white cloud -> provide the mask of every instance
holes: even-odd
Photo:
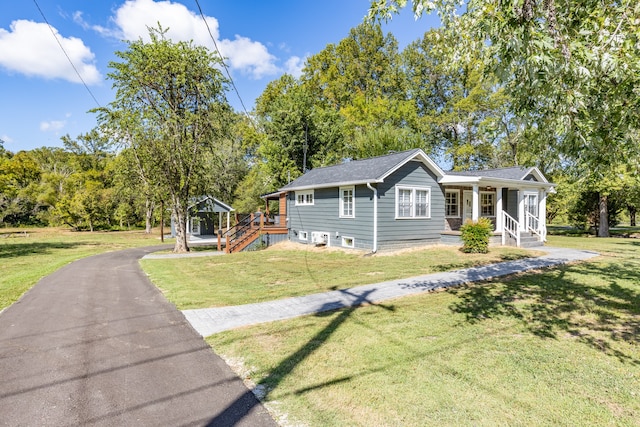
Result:
[[[44,132],[56,132],[64,128],[66,124],[66,121],[54,120],[50,120],[52,121],[44,121],[40,123],[40,130]]]
[[[233,68],[238,69],[251,74],[254,78],[259,79],[264,76],[278,73],[278,68],[274,63],[275,57],[269,53],[266,47],[262,44],[251,40],[247,38],[236,35],[235,40],[223,40],[219,42],[221,50],[228,59],[229,65]]]
[[[121,7],[117,9],[112,19],[117,27],[118,37],[127,40],[149,40],[148,27],[158,28],[158,22],[164,29],[168,29],[167,36],[175,41],[188,41],[192,40],[197,44],[205,46],[215,52],[215,47],[207,28],[201,17],[181,4],[168,1],[138,0],[128,0]],[[205,17],[207,23],[213,37],[230,67],[258,79],[268,75],[276,74],[280,71],[275,64],[277,58],[269,52],[266,46],[259,42],[251,40],[245,37],[235,36],[234,40],[224,39],[220,41],[219,22],[213,17]]]
[[[51,79],[59,78],[79,84],[81,81],[58,44],[47,24],[24,20],[16,20],[11,23],[10,32],[0,27],[0,65],[8,70],[31,76],[36,76]],[[56,29],[51,27],[69,57],[84,80],[88,84],[94,84],[101,81],[102,77],[94,64],[94,55],[81,39],[73,37],[63,37]]]
[[[291,56],[285,63],[285,71],[289,74],[293,75],[294,77],[299,78],[302,74],[303,69],[305,64],[306,58],[301,58],[297,56]]]
[[[1,134],[3,135],[0,135],[0,140],[1,140],[8,144],[12,143],[14,140],[9,136],[5,134]]]

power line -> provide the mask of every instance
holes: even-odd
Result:
[[[37,1],[38,0],[33,0],[37,8],[45,22],[49,28],[53,36],[66,57],[73,69],[85,88],[99,108],[101,108],[101,105],[96,98],[88,86],[64,48],[61,42],[44,14]]]
[[[246,116],[247,116],[255,129],[255,124],[252,119],[248,112],[232,77],[227,66],[224,58],[218,47],[216,40],[213,36],[210,28],[198,0],[194,0],[197,6],[200,14],[205,24],[211,39],[218,54],[222,62],[224,68],[234,90],[239,100],[243,110]]]

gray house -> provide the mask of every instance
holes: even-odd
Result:
[[[459,243],[460,227],[467,219],[489,218],[495,226],[495,243],[523,246],[542,244],[546,237],[546,196],[554,188],[536,167],[524,168],[518,167],[467,172],[445,172],[419,148],[407,151],[310,170],[272,195],[286,200],[285,215],[290,240],[303,243],[364,249],[370,251],[435,243]]]

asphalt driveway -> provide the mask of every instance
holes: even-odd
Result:
[[[85,425],[187,426],[196,425],[233,426],[273,426],[277,425],[264,408],[218,355],[214,353],[174,306],[170,304],[140,270],[137,259],[159,248],[142,248],[109,253],[76,261],[43,279],[17,302],[0,314],[0,425],[17,426],[45,425],[50,426]]]

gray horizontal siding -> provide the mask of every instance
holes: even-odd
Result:
[[[440,239],[440,233],[444,228],[444,191],[437,182],[437,178],[421,162],[408,162],[378,186],[379,195],[378,216],[378,240],[382,246],[385,242]],[[425,219],[395,219],[396,202],[395,191],[396,185],[428,187],[431,189],[431,218]]]
[[[378,239],[379,247],[404,247],[416,244],[424,244],[437,242],[444,227],[444,191],[437,182],[435,176],[420,162],[411,161],[404,165],[387,178],[385,182],[377,184],[378,192]],[[295,191],[288,194],[288,211],[290,233],[289,238],[294,241],[304,242],[299,240],[299,231],[308,232],[308,243],[311,243],[311,232],[325,232],[330,234],[330,246],[341,246],[343,235],[354,239],[356,248],[370,250],[373,246],[373,192],[365,185],[355,186],[354,218],[339,218],[339,188],[315,189],[314,194],[314,206],[295,206]],[[395,219],[395,187],[397,185],[427,187],[431,189],[431,219]]]
[[[507,192],[506,209],[507,213],[515,219],[518,220],[518,190],[508,190]],[[503,207],[505,204],[503,200]]]
[[[373,209],[373,193],[365,185],[355,186],[354,210],[355,218],[340,218],[339,205],[339,188],[315,189],[314,194],[314,206],[295,206],[295,192],[289,193],[288,202],[289,221],[291,232],[307,231],[310,244],[311,232],[328,232],[331,238],[330,246],[341,246],[343,235],[354,239],[356,248],[367,249],[372,249]],[[291,240],[299,240],[296,234],[292,232]]]

